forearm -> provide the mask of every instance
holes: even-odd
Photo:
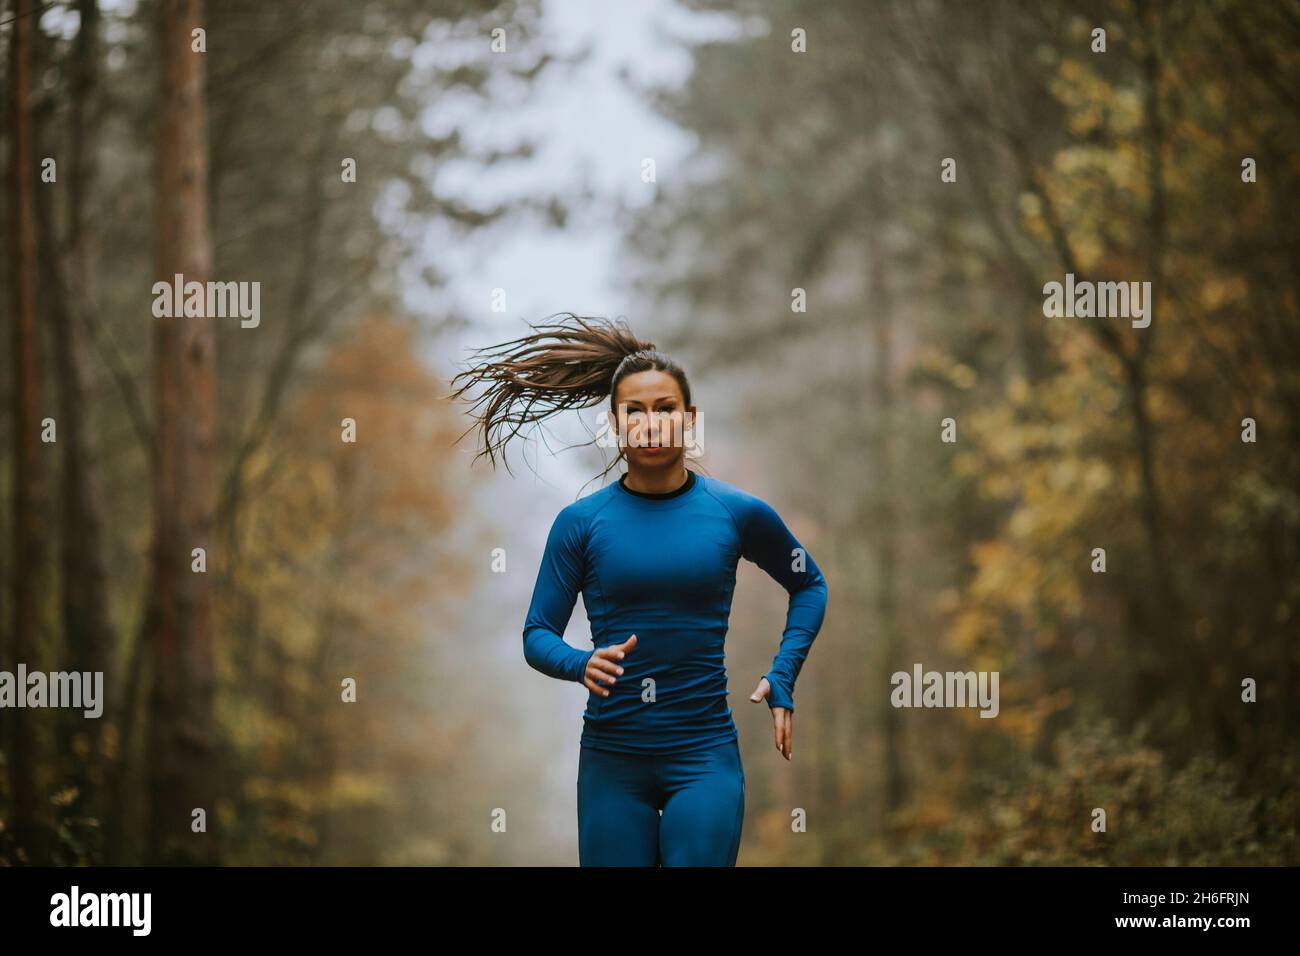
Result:
[[[523,635],[524,656],[528,664],[537,671],[557,679],[582,682],[587,661],[595,650],[583,651],[568,644],[557,634],[543,627],[538,626],[526,628]]]
[[[768,705],[793,710],[793,691],[798,676],[821,626],[827,601],[827,587],[824,579],[819,574],[816,580],[791,594],[783,637],[771,668],[765,675],[770,686]]]

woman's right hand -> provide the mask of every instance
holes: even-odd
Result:
[[[615,662],[622,660],[634,647],[636,642],[636,635],[632,634],[626,642],[596,649],[587,662],[583,680],[584,686],[604,697],[609,697],[610,691],[601,684],[612,685],[623,672],[623,668]]]

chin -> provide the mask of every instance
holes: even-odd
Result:
[[[672,465],[676,463],[680,458],[680,454],[674,454],[670,449],[670,451],[653,454],[640,453],[636,455],[636,460],[639,465],[650,467],[656,467]]]

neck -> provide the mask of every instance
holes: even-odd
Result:
[[[680,458],[676,463],[661,469],[630,469],[623,480],[626,487],[634,491],[655,494],[671,492],[681,487],[687,480],[687,470]]]

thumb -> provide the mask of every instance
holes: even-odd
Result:
[[[635,648],[637,638],[635,633],[628,638],[621,646],[625,654]]]
[[[770,685],[766,678],[761,678],[755,691],[750,697],[751,702],[760,702],[766,698],[770,690]]]

